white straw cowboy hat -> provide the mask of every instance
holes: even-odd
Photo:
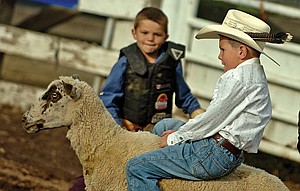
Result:
[[[289,33],[278,33],[274,35],[269,33],[271,29],[269,25],[263,21],[251,15],[241,11],[237,10],[229,10],[226,15],[222,24],[220,25],[212,25],[203,27],[197,34],[194,38],[201,39],[218,39],[221,35],[233,39],[246,45],[264,54],[265,55],[277,64],[279,64],[266,54],[263,50],[266,42],[277,43],[283,43],[286,41],[290,41],[292,37]]]

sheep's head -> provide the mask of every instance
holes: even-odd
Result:
[[[71,125],[74,113],[74,103],[79,99],[81,94],[80,89],[76,87],[76,83],[79,83],[79,79],[72,77],[59,77],[61,78],[50,83],[47,89],[43,95],[39,98],[37,102],[32,105],[24,114],[22,120],[22,127],[29,133],[35,133],[41,130],[45,129],[69,126]]]

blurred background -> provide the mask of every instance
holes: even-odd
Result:
[[[143,7],[150,6],[161,8],[169,18],[169,28],[170,40],[186,45],[187,51],[184,60],[184,75],[193,93],[197,97],[204,108],[208,106],[216,80],[223,74],[222,66],[217,58],[218,52],[218,40],[204,40],[198,41],[194,39],[195,34],[202,27],[207,25],[221,23],[229,9],[238,9],[252,14],[268,23],[272,29],[272,33],[282,31],[291,33],[294,37],[292,41],[282,45],[267,45],[265,49],[266,53],[277,61],[282,66],[278,66],[262,54],[261,59],[267,75],[273,106],[273,116],[265,131],[264,137],[260,147],[260,155],[248,155],[249,164],[257,165],[261,168],[266,167],[262,162],[268,157],[270,165],[278,166],[277,170],[270,172],[282,178],[288,174],[292,174],[299,178],[300,156],[296,148],[298,132],[297,124],[300,107],[300,0],[294,0],[197,0],[113,0],[0,0],[0,106],[2,115],[8,108],[23,113],[41,93],[52,80],[56,79],[61,75],[79,74],[81,80],[86,81],[98,92],[118,57],[120,48],[134,42],[131,33],[134,17]],[[186,120],[186,116],[178,109],[174,109],[174,116]],[[293,182],[297,185],[293,190],[299,189],[300,181]],[[3,148],[9,143],[2,139]],[[285,168],[288,173],[278,172]]]

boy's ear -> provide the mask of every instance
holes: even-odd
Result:
[[[168,33],[165,38],[165,42],[169,37]]]
[[[244,60],[247,56],[249,53],[249,52],[248,48],[244,45],[243,44],[239,46],[239,53],[240,59]]]
[[[133,38],[136,40],[137,39],[136,36],[136,31],[134,27],[131,31],[132,31]]]

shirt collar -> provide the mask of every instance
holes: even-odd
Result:
[[[260,64],[260,62],[259,58],[254,57],[254,58],[249,59],[243,62],[237,66],[237,68],[242,66],[250,64],[255,64],[253,63],[258,64]]]
[[[166,53],[166,51],[165,50],[161,48],[159,52],[160,52],[160,53],[156,60],[155,59],[155,63],[159,62],[163,57]]]

